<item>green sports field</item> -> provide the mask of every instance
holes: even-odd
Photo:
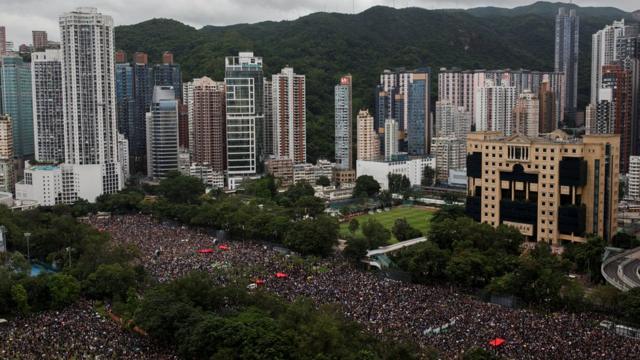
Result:
[[[371,216],[378,221],[384,226],[391,231],[395,220],[399,218],[405,218],[410,225],[425,234],[429,228],[429,224],[430,220],[433,215],[433,212],[422,208],[414,207],[399,207],[387,212],[376,213],[372,215],[363,215],[356,218],[362,226]],[[349,235],[348,222],[340,224],[340,233],[344,236]],[[394,243],[398,241],[392,234],[391,242]],[[355,233],[360,235],[362,234],[360,229]]]

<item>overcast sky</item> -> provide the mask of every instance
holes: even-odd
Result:
[[[7,40],[14,41],[16,47],[22,43],[31,43],[31,30],[47,30],[51,40],[58,40],[57,16],[78,6],[95,6],[101,12],[112,16],[118,25],[136,23],[156,17],[172,18],[196,27],[207,25],[222,25],[269,20],[277,20],[294,19],[312,12],[324,11],[350,13],[362,11],[374,5],[394,6],[399,8],[410,6],[430,9],[445,8],[465,8],[490,5],[505,7],[512,7],[531,3],[535,0],[355,0],[355,8],[353,0],[92,0],[0,0],[0,25],[7,26]],[[637,10],[640,6],[637,0],[576,0],[575,3],[585,6],[614,6],[628,11]]]

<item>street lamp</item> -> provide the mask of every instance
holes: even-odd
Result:
[[[71,247],[67,247],[66,249],[68,254],[68,266],[71,267]]]
[[[26,239],[27,243],[28,261],[30,264],[30,239],[31,233],[25,231],[24,236]]]

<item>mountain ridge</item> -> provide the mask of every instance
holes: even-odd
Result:
[[[117,47],[126,51],[130,56],[136,51],[148,52],[151,60],[160,59],[162,51],[171,50],[182,67],[185,80],[206,75],[220,81],[224,76],[224,57],[248,50],[264,58],[265,77],[288,65],[307,77],[308,139],[308,152],[310,160],[333,155],[333,88],[342,74],[351,73],[354,77],[354,109],[373,108],[373,90],[383,69],[398,67],[414,68],[430,66],[436,74],[439,67],[480,68],[524,68],[548,71],[553,70],[555,15],[559,3],[539,2],[528,6],[511,9],[509,15],[504,15],[504,11],[496,11],[493,15],[479,10],[429,10],[418,8],[397,9],[381,6],[372,7],[357,14],[314,13],[293,20],[224,26],[206,26],[199,29],[168,19],[153,19],[137,24],[117,27],[115,33]],[[590,57],[591,34],[621,17],[630,19],[632,15],[621,10],[611,11],[604,7],[601,14],[591,8],[582,15],[582,8],[577,7],[581,17],[579,79],[580,106],[585,106],[589,95]],[[437,81],[433,80],[432,98],[436,95]]]

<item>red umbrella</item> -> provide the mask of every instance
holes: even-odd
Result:
[[[217,247],[221,250],[229,250],[229,247],[226,245],[220,245]]]
[[[285,273],[281,272],[278,272],[274,275],[278,278],[286,278],[289,276]]]
[[[489,345],[493,347],[498,347],[503,345],[506,341],[505,339],[501,338],[495,338],[489,342]]]
[[[213,249],[209,248],[205,249],[201,249],[196,252],[203,254],[213,253],[214,251]]]
[[[260,286],[265,284],[265,281],[261,279],[257,279],[255,282],[256,285]]]

